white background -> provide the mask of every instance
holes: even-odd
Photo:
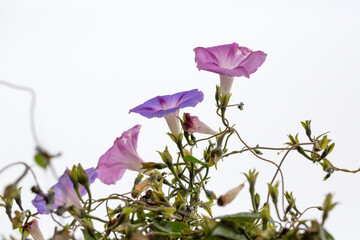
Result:
[[[287,134],[300,132],[304,136],[300,121],[312,119],[314,135],[331,130],[330,136],[337,144],[329,159],[337,166],[352,169],[360,167],[358,156],[359,114],[360,66],[359,3],[355,1],[209,1],[10,1],[0,0],[0,79],[16,84],[29,86],[37,91],[36,124],[42,145],[53,153],[62,152],[62,157],[53,161],[59,175],[67,168],[79,162],[85,167],[95,167],[99,158],[122,132],[137,124],[142,124],[138,145],[138,153],[146,161],[160,161],[156,150],[163,150],[166,144],[171,144],[166,134],[168,130],[163,119],[146,119],[136,114],[128,114],[128,110],[157,95],[164,95],[197,88],[204,92],[205,100],[195,108],[187,110],[215,129],[221,125],[215,114],[213,95],[219,77],[215,74],[197,70],[192,49],[200,45],[206,47],[235,42],[255,50],[262,50],[268,54],[266,62],[250,79],[240,78],[234,80],[232,103],[245,102],[244,111],[230,110],[229,117],[248,144],[278,147],[287,141]],[[294,192],[299,209],[321,204],[326,194],[332,192],[339,204],[331,214],[326,226],[336,239],[355,239],[358,231],[360,173],[356,175],[336,172],[327,182],[321,181],[324,175],[321,168],[292,153],[284,164],[285,188]],[[23,161],[33,165],[34,143],[31,137],[28,113],[30,98],[28,94],[0,86],[0,167],[15,161]],[[242,174],[252,168],[260,170],[257,188],[264,200],[267,182],[271,181],[275,168],[247,154],[243,154],[220,162],[208,186],[219,195],[246,180]],[[124,193],[131,189],[135,173],[128,171],[122,180],[112,186],[105,186],[98,181],[93,186],[94,197],[101,198],[112,192]],[[214,207],[214,216],[250,210],[249,196],[246,188],[231,204],[224,208]],[[57,182],[50,172],[34,167],[45,190]],[[3,209],[0,209],[0,236],[15,235]],[[33,209],[29,201],[35,196],[27,189],[35,183],[29,175],[23,182],[24,207]],[[23,170],[19,167],[0,175],[0,191]],[[47,237],[53,232],[48,217],[41,217],[40,225]],[[304,214],[304,218],[320,218],[322,214],[315,210]],[[232,148],[239,149],[243,146],[234,138]],[[281,157],[274,154],[269,157],[278,162]]]

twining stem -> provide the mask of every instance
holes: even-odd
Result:
[[[299,215],[298,219],[300,219],[305,212],[311,209],[318,208],[318,206],[312,206],[307,208]]]
[[[285,193],[284,184],[284,179],[283,174],[281,170],[278,165],[274,162],[270,160],[266,159],[262,157],[257,154],[256,153],[252,148],[248,146],[244,140],[242,139],[240,135],[236,129],[232,128],[232,132],[233,130],[236,134],[238,138],[251,153],[258,158],[266,162],[270,163],[275,166],[277,167],[277,172],[279,172],[281,177],[282,187],[282,207],[284,212],[285,212],[285,208],[284,203],[285,202],[284,197],[284,191]]]
[[[31,133],[34,141],[37,146],[41,145],[40,144],[40,142],[36,132],[35,115],[36,95],[35,91],[32,88],[24,86],[14,84],[1,80],[0,81],[0,85],[3,85],[11,88],[16,90],[25,91],[31,94],[31,103],[29,112],[30,118]]]
[[[14,162],[16,163],[12,163],[4,167],[0,170],[0,174],[1,174],[6,170],[11,167],[17,165],[24,165],[26,168],[23,174],[16,180],[14,184],[17,185],[26,175],[28,171],[30,171],[34,179],[37,186],[39,187],[39,184],[36,176],[34,172],[30,166],[24,162]]]
[[[340,171],[350,173],[355,173],[360,172],[360,168],[356,170],[351,170],[339,168],[336,167],[330,163],[333,170],[338,171]]]
[[[276,177],[279,172],[281,173],[281,169],[280,169],[282,164],[286,158],[289,153],[293,150],[300,146],[305,145],[311,145],[315,144],[311,142],[309,143],[301,143],[295,144],[289,148],[285,154],[280,162],[281,163],[277,166],[277,170],[274,175],[270,183],[271,185],[273,184]],[[284,198],[284,184],[282,184],[282,188],[283,190],[282,194],[282,198]],[[268,204],[269,200],[270,192],[268,192],[267,201]],[[284,199],[283,201],[283,211],[284,209]]]

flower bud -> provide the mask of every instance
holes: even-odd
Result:
[[[69,169],[68,172],[67,171],[69,177],[73,184],[75,190],[78,191],[79,186],[78,185],[78,172],[76,166],[73,166],[72,170],[70,171]]]
[[[190,116],[190,114],[189,113],[185,113],[183,118],[184,120],[182,126],[184,130],[185,131],[192,134],[193,133],[197,132],[200,133],[214,135],[218,133],[212,129],[204,123],[202,121],[201,122],[197,116]]]
[[[17,188],[16,184],[11,184],[6,187],[3,195],[4,199],[14,199],[18,194]]]
[[[165,150],[163,151],[165,152],[158,152],[160,155],[164,163],[168,166],[172,166],[172,157],[169,152],[167,146]]]
[[[133,198],[137,198],[141,191],[142,191],[147,187],[150,182],[150,178],[148,178],[136,185],[132,191],[131,195]]]
[[[246,177],[249,183],[249,189],[251,194],[254,194],[255,190],[255,185],[259,172],[256,172],[255,168],[254,170],[249,170],[249,173],[248,174],[244,174]]]
[[[208,199],[213,200],[217,198],[214,192],[209,190],[205,190],[205,191],[207,198],[210,198]]]
[[[279,182],[277,182],[273,187],[270,183],[269,185],[268,183],[269,193],[272,199],[274,204],[276,205],[277,204],[278,196],[278,188]]]
[[[217,202],[219,206],[226,206],[228,204],[233,201],[233,200],[243,188],[244,187],[244,183],[243,183],[238,186],[237,187],[230,190],[225,194],[219,197]]]
[[[301,122],[301,123],[304,128],[306,132],[306,134],[311,140],[311,120],[305,120],[305,122]]]
[[[330,211],[337,205],[337,202],[333,202],[333,196],[330,192],[326,197],[323,203],[322,207],[323,211],[322,223],[323,225],[326,220]]]
[[[85,171],[81,165],[82,164],[78,164],[77,171],[78,178],[78,182],[85,187],[88,188],[89,184],[89,178]]]
[[[44,240],[44,238],[40,229],[38,225],[38,221],[35,219],[33,219],[33,220],[24,225],[23,228],[24,229],[32,236],[34,240]]]

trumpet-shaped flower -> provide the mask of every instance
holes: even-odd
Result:
[[[127,169],[135,171],[141,171],[143,161],[137,153],[137,144],[138,136],[141,126],[137,125],[125,132],[120,137],[116,139],[113,145],[105,154],[101,156],[98,163],[97,170],[99,175],[99,179],[106,184],[115,184],[115,182],[122,178],[123,175],[126,170]]]
[[[145,117],[149,118],[158,117],[156,118],[164,117],[169,127],[171,132],[174,136],[178,136],[181,133],[180,122],[178,118],[179,109],[187,107],[194,107],[203,100],[203,93],[194,88],[193,90],[181,92],[172,95],[158,96],[149,100],[138,106],[130,110],[130,112],[138,113]]]
[[[32,202],[35,207],[40,214],[48,214],[52,211],[60,207],[68,207],[73,206],[81,208],[81,204],[75,189],[74,188],[73,183],[70,179],[68,172],[68,168],[60,178],[59,177],[59,182],[52,187],[54,194],[54,202],[52,205],[46,202],[44,196],[38,194]],[[90,168],[85,171],[89,178],[89,184],[93,183],[98,176],[97,172],[94,168]],[[82,196],[87,194],[86,188],[79,184],[79,192]]]
[[[261,51],[253,51],[245,47],[240,47],[236,42],[231,44],[223,45],[212,47],[206,48],[202,47],[198,47],[194,49],[195,55],[195,61],[199,70],[203,70],[212,72],[220,74],[220,83],[222,94],[226,95],[230,93],[231,88],[234,77],[238,77],[243,76],[249,78],[250,74],[254,73],[264,62],[266,58],[266,54]]]
[[[184,121],[182,126],[184,130],[190,133],[194,133],[196,132],[200,133],[214,135],[218,133],[212,129],[207,125],[201,121],[199,119],[197,116],[192,116],[188,113],[185,113],[184,116]]]

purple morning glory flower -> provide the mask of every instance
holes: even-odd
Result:
[[[130,110],[130,112],[138,113],[145,117],[149,118],[158,117],[156,118],[164,117],[171,131],[174,136],[178,136],[181,132],[179,119],[178,118],[179,109],[187,107],[194,107],[203,100],[203,93],[197,89],[193,89],[193,90],[181,92],[172,95],[158,96],[149,100],[142,104]]]
[[[231,88],[234,77],[238,77],[243,76],[249,78],[250,74],[256,72],[258,68],[263,64],[267,56],[264,52],[260,51],[253,51],[245,47],[240,47],[236,42],[231,44],[223,45],[212,47],[206,48],[202,47],[198,47],[194,49],[195,55],[195,61],[199,70],[204,70],[220,74],[220,84],[223,95],[226,95],[230,93]]]
[[[137,125],[125,132],[120,137],[115,140],[114,144],[105,154],[101,156],[98,163],[97,170],[99,178],[103,183],[108,184],[115,184],[115,182],[122,178],[123,175],[126,170],[127,169],[135,171],[142,171],[142,164],[143,160],[138,156],[137,151],[137,144],[138,136],[141,126]]]
[[[32,202],[35,207],[40,214],[48,214],[52,211],[62,206],[65,207],[75,206],[76,207],[81,208],[80,200],[79,199],[68,174],[69,169],[68,168],[60,178],[59,177],[59,182],[52,187],[54,191],[54,204],[51,206],[47,205],[44,197],[38,194]],[[90,168],[85,171],[89,178],[89,184],[94,182],[98,175],[97,171],[94,168]],[[82,185],[79,185],[79,191],[82,196],[88,193]]]

